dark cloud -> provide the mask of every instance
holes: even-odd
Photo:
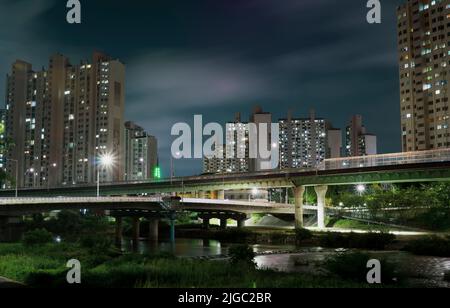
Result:
[[[369,130],[379,135],[379,147],[382,152],[400,151],[400,127],[396,39],[396,7],[402,0],[382,1],[382,25],[369,25],[366,21],[366,0],[248,0],[244,1],[208,0],[187,1],[167,0],[142,1],[96,0],[83,1],[83,25],[68,25],[65,21],[65,1],[39,0],[0,0],[0,72],[4,75],[16,58],[32,61],[38,67],[46,63],[49,55],[55,52],[65,53],[76,61],[88,57],[95,48],[119,58],[127,64],[127,119],[136,121],[160,139],[163,168],[167,171],[169,163],[170,129],[177,121],[191,122],[194,114],[203,114],[206,122],[215,121],[223,123],[231,119],[236,111],[244,112],[246,117],[254,104],[259,104],[274,114],[274,118],[285,116],[288,109],[294,109],[298,116],[306,115],[310,108],[315,108],[318,115],[329,118],[336,127],[344,127],[354,113],[362,114]],[[177,163],[180,173],[200,172],[200,161]],[[3,98],[4,89],[0,88],[0,94]]]

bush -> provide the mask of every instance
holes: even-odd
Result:
[[[86,235],[81,238],[80,243],[81,247],[85,248],[91,251],[107,252],[112,246],[112,242],[109,238],[105,236],[91,235]]]
[[[412,253],[418,255],[431,256],[446,257],[450,257],[450,238],[444,238],[436,236],[430,236],[413,241],[405,246],[404,250]]]
[[[255,258],[255,254],[250,246],[246,245],[235,245],[229,248],[229,254],[231,258],[230,263],[235,264],[242,263],[250,265],[253,267],[257,266],[256,265],[254,259]]]
[[[320,242],[321,246],[335,248],[356,248],[363,249],[384,250],[387,245],[392,243],[395,239],[395,235],[387,233],[361,233],[363,234],[353,233],[348,234],[328,232],[321,238]]]
[[[300,229],[296,229],[295,232],[295,237],[297,242],[300,242],[311,239],[313,237],[313,233],[306,229],[302,228]]]
[[[31,246],[45,244],[49,243],[53,241],[53,237],[51,233],[44,229],[38,229],[30,231],[29,231],[24,234],[23,242],[25,246]]]
[[[340,254],[327,258],[324,263],[324,268],[331,273],[343,279],[364,283],[367,283],[367,274],[369,270],[367,264],[369,260],[373,259],[370,255],[358,252],[354,252],[352,253],[348,253]],[[380,260],[381,266],[381,278],[383,284],[390,284],[395,281],[396,275],[393,265],[384,260]]]

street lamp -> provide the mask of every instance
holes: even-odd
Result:
[[[19,182],[18,175],[18,160],[14,159],[7,159],[7,161],[13,162],[15,165],[15,197],[18,198],[18,180]]]
[[[100,169],[103,168],[109,168],[113,166],[114,162],[114,158],[112,154],[106,153],[99,156],[97,164],[97,198],[100,197]]]
[[[170,176],[171,182],[171,186],[173,183],[173,179],[175,175],[174,164],[173,158],[174,158],[172,154],[171,153],[170,168],[170,172],[171,172]],[[181,154],[179,151],[175,153],[175,157],[176,159],[180,159],[181,155]]]

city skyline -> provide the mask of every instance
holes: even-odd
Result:
[[[92,50],[98,49],[122,60],[127,65],[126,104],[126,119],[138,123],[160,140],[160,160],[164,174],[169,170],[170,127],[177,122],[189,122],[194,114],[203,114],[207,122],[226,123],[237,110],[246,118],[255,104],[273,113],[275,118],[284,118],[287,110],[293,110],[295,116],[305,116],[312,107],[339,127],[344,127],[353,114],[362,114],[368,127],[379,137],[379,152],[397,152],[401,149],[396,30],[396,6],[404,1],[382,3],[382,23],[378,25],[367,25],[365,3],[352,3],[344,8],[332,1],[287,1],[274,9],[272,1],[241,4],[228,4],[217,0],[213,5],[203,1],[188,5],[181,3],[175,7],[161,2],[141,4],[139,8],[122,7],[120,1],[109,1],[110,5],[100,7],[98,3],[83,3],[83,24],[69,26],[64,19],[65,5],[48,0],[31,4],[20,1],[7,1],[2,3],[14,11],[15,16],[24,16],[25,26],[12,20],[10,31],[1,30],[0,36],[9,48],[1,54],[0,67],[2,82],[10,64],[18,58],[34,63],[36,67],[44,65],[50,53],[58,51],[77,61],[88,57]],[[180,175],[201,173],[202,161],[198,160],[185,164],[176,164],[176,173]],[[376,110],[383,110],[383,123],[376,116]],[[307,26],[312,20],[321,22],[311,29]],[[34,45],[32,52],[23,46]],[[95,19],[97,12],[101,11],[101,18]],[[73,40],[78,44],[66,44]],[[4,97],[3,88],[0,95]]]

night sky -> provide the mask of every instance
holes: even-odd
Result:
[[[366,22],[366,0],[132,0],[125,1],[107,0],[82,0],[82,25],[69,25],[66,21],[66,0],[0,0],[0,97],[4,98],[4,78],[16,58],[32,62],[36,70],[47,65],[49,56],[54,53],[62,53],[70,57],[73,63],[90,58],[92,50],[99,50],[119,59],[127,65],[126,119],[137,123],[159,138],[160,158],[164,174],[168,173],[171,140],[170,129],[177,122],[192,122],[194,114],[203,114],[205,122],[225,122],[233,119],[234,112],[242,112],[246,121],[254,105],[259,105],[274,114],[274,120],[285,116],[290,108],[296,116],[306,117],[311,108],[315,108],[317,116],[330,119],[335,127],[344,128],[353,114],[361,114],[369,131],[378,135],[379,152],[400,152],[400,120],[396,39],[396,6],[407,0],[382,0],[382,24],[370,25]],[[176,161],[176,175],[201,173],[201,161]]]

